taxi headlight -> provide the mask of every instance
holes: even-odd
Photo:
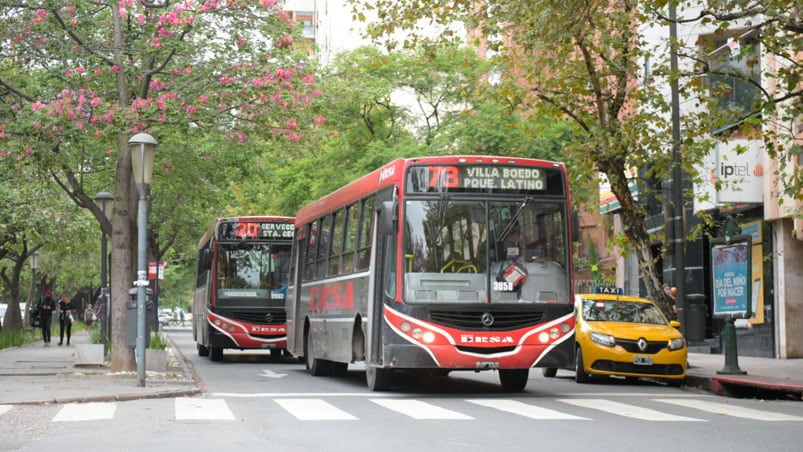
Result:
[[[670,340],[669,346],[669,350],[678,350],[683,348],[685,344],[685,342],[684,338],[680,337],[676,338],[674,338]]]
[[[596,343],[600,345],[611,347],[615,347],[615,338],[612,336],[595,332],[591,332],[589,336],[592,342]]]

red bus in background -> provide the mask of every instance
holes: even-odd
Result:
[[[292,217],[269,216],[228,217],[216,220],[199,242],[196,281],[193,309],[193,333],[199,356],[209,356],[212,361],[221,361],[225,348],[244,349],[270,349],[272,356],[279,357],[286,348],[286,302],[294,220]]]
[[[288,351],[305,360],[308,371],[314,375],[343,374],[350,362],[365,361],[367,385],[373,390],[387,390],[395,380],[419,372],[445,374],[453,370],[497,370],[504,390],[515,392],[525,389],[531,367],[570,368],[574,365],[574,327],[569,193],[565,166],[561,163],[521,158],[478,156],[444,156],[395,160],[299,210],[296,219],[288,303]]]

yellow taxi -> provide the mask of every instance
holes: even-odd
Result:
[[[680,322],[669,321],[653,302],[642,298],[611,294],[577,294],[575,303],[577,314],[576,335],[575,380],[579,383],[589,382],[592,376],[619,376],[637,378],[661,379],[674,386],[680,386],[685,382],[687,365],[687,344],[679,330]]]

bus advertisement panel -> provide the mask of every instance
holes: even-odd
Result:
[[[193,311],[193,333],[199,356],[208,356],[214,361],[221,361],[225,348],[244,349],[270,349],[272,356],[279,357],[286,348],[286,303],[294,219],[290,217],[264,216],[219,218],[200,240]]]
[[[445,374],[453,370],[498,370],[502,386],[509,391],[523,391],[532,367],[571,368],[574,357],[574,328],[569,194],[564,164],[539,160],[480,156],[446,156],[396,160],[305,207],[297,213],[288,303],[288,351],[304,359],[313,376],[344,373],[349,363],[365,360],[367,385],[373,390],[387,390],[396,378],[421,372]]]

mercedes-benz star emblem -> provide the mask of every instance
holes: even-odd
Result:
[[[644,338],[640,338],[637,343],[639,350],[643,352],[647,349],[647,342]]]
[[[265,319],[266,323],[270,323],[273,319],[273,315],[270,313],[266,313],[265,315]]]
[[[482,314],[481,318],[481,322],[485,327],[489,327],[493,325],[494,321],[494,318],[492,314],[488,312],[486,312]]]

